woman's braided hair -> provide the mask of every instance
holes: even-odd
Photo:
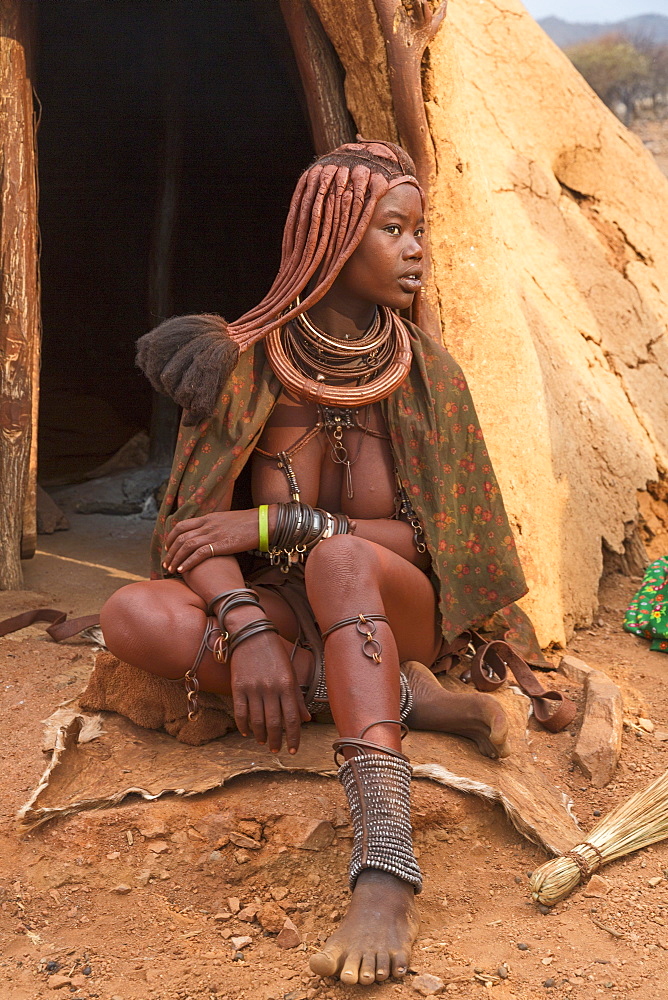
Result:
[[[187,411],[183,422],[193,425],[213,413],[222,385],[236,366],[239,355],[275,328],[305,311],[324,296],[364,236],[378,201],[397,183],[410,182],[419,188],[412,159],[393,142],[357,140],[316,159],[301,176],[294,191],[284,230],[279,271],[267,295],[258,304],[231,324],[214,314],[170,318],[138,341],[137,363],[156,390],[170,396]],[[297,307],[294,302],[310,284],[310,289]]]

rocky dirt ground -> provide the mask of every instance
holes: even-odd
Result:
[[[79,640],[56,647],[37,626],[0,641],[2,711],[0,715],[0,998],[26,1000],[59,995],[104,1000],[301,1000],[390,996],[414,998],[425,974],[440,978],[444,995],[523,1000],[538,998],[665,998],[668,973],[668,842],[611,865],[600,879],[549,911],[530,902],[526,877],[546,856],[521,838],[497,808],[421,779],[414,783],[415,840],[427,881],[421,900],[422,926],[406,980],[368,988],[348,987],[308,975],[308,955],[335,926],[346,905],[345,875],[350,844],[342,792],[334,779],[256,775],[235,780],[229,787],[188,800],[171,797],[151,803],[135,798],[118,807],[76,815],[20,836],[13,817],[44,771],[41,720],[81,687],[93,661],[93,649]],[[668,701],[663,680],[668,658],[620,630],[622,611],[638,582],[616,575],[605,582],[596,623],[575,635],[569,650],[610,674],[623,688],[627,719],[650,718],[655,732],[626,726],[622,762],[607,789],[594,790],[570,760],[580,718],[563,734],[530,733],[536,756],[559,787],[571,793],[583,829],[668,767]],[[144,573],[148,523],[137,518],[74,517],[72,531],[40,539],[41,554],[26,567],[27,592],[0,595],[0,618],[42,603],[79,614],[94,611],[110,590]],[[555,681],[577,697],[578,687],[555,674]],[[315,827],[324,836],[297,847]]]

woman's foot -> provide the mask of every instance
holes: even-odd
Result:
[[[505,713],[493,696],[479,692],[457,693],[446,691],[427,667],[416,661],[406,661],[401,665],[413,695],[413,706],[406,720],[407,725],[412,729],[446,732],[468,738],[474,741],[483,755],[492,758],[501,758],[509,756],[511,749],[508,740],[508,727]]]
[[[322,951],[310,957],[310,968],[316,974],[322,976],[338,976],[343,983],[367,985],[387,980],[390,976],[401,977],[407,972],[412,946],[418,933],[419,919],[413,886],[386,872],[375,869],[365,869],[359,875],[348,911],[339,927],[328,939]]]

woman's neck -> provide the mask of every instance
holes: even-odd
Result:
[[[374,320],[376,308],[373,304],[366,302],[353,302],[348,298],[340,297],[332,294],[333,289],[308,310],[308,316],[315,325],[332,337],[342,340],[356,340],[363,336]]]

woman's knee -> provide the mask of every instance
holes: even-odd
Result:
[[[306,562],[305,573],[306,588],[310,596],[313,591],[329,594],[344,592],[351,590],[359,591],[374,586],[380,575],[380,564],[376,545],[368,540],[351,535],[336,535],[320,542],[310,554]]]
[[[138,666],[143,666],[146,659],[151,659],[158,652],[170,662],[173,653],[180,665],[184,656],[189,657],[192,638],[204,621],[204,613],[186,600],[179,587],[168,588],[159,582],[141,582],[122,587],[112,595],[100,611],[101,626],[106,645],[114,655]]]
[[[145,635],[156,627],[161,628],[166,627],[167,622],[163,620],[160,605],[155,601],[150,582],[139,582],[119,588],[104,604],[100,613],[100,622],[106,646],[116,655],[126,659],[128,650],[135,646],[140,635]]]

